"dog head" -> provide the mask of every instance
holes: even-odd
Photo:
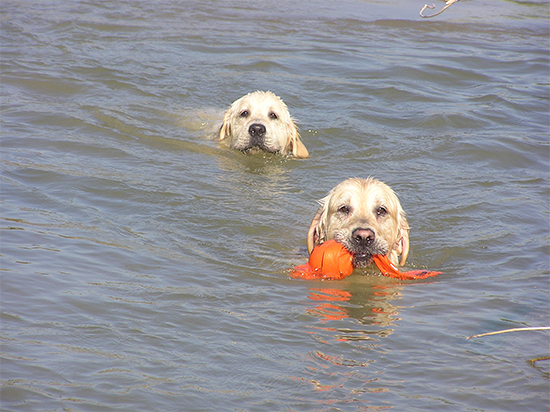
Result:
[[[220,140],[228,139],[231,147],[237,150],[246,151],[253,149],[259,149],[273,153],[280,153],[284,155],[291,155],[298,158],[306,158],[310,155],[301,141],[298,131],[285,103],[277,96],[271,92],[257,91],[246,95],[235,101],[225,113],[219,135]]]
[[[312,221],[308,234],[308,251],[311,252],[315,246],[327,240],[334,239],[345,246],[353,255],[353,259],[355,267],[366,267],[372,263],[372,255],[376,254],[387,255],[394,264],[404,265],[407,259],[409,250],[409,229],[405,214],[395,193],[389,186],[375,179],[362,179],[352,178],[341,183],[331,190],[327,196],[320,201],[321,206]]]

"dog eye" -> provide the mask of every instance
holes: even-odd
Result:
[[[388,212],[386,208],[382,206],[377,208],[376,212],[378,216],[385,216]]]
[[[349,215],[350,211],[349,207],[344,205],[344,206],[339,207],[338,210],[340,212],[347,215],[348,213]]]
[[[270,118],[273,119],[278,119],[278,115],[274,112],[270,112],[269,115]]]
[[[247,117],[249,116],[249,112],[248,110],[244,110],[240,113],[240,117]]]

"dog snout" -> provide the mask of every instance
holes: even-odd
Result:
[[[259,123],[254,123],[249,126],[249,131],[248,129],[250,136],[251,136],[255,138],[262,138],[266,133],[266,128],[263,124]]]
[[[354,242],[358,245],[363,247],[365,246],[369,246],[373,243],[375,239],[375,235],[374,231],[370,229],[358,228],[352,232],[352,238]]]

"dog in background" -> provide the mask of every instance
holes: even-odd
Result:
[[[333,238],[345,246],[353,255],[353,264],[357,267],[367,267],[373,263],[372,258],[374,254],[387,255],[394,264],[403,266],[407,259],[409,251],[409,228],[404,212],[394,191],[387,185],[377,180],[371,178],[365,179],[353,178],[344,181],[332,189],[327,196],[320,200],[320,206],[309,228],[307,242],[308,250],[310,254],[315,246]]]
[[[297,127],[282,99],[271,92],[256,91],[240,98],[233,103],[225,113],[219,133],[219,141],[227,140],[232,148],[242,151],[247,151],[255,149],[259,149],[272,153],[278,153],[299,158],[309,158],[309,152],[302,142],[298,133]]]

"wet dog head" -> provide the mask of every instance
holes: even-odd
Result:
[[[344,181],[331,190],[327,196],[320,201],[321,205],[311,224],[308,234],[308,249],[310,253],[315,246],[327,240],[334,239],[345,246],[354,255],[353,259],[355,267],[366,267],[372,263],[372,255],[376,254],[387,255],[394,264],[404,265],[408,257],[409,247],[408,224],[398,198],[390,187],[375,179],[354,179]]]
[[[259,149],[273,153],[279,153],[305,159],[310,155],[301,141],[296,125],[291,117],[286,105],[279,97],[270,92],[257,91],[246,95],[235,101],[225,113],[219,136],[220,140],[228,139],[231,147],[237,150],[245,151]]]

